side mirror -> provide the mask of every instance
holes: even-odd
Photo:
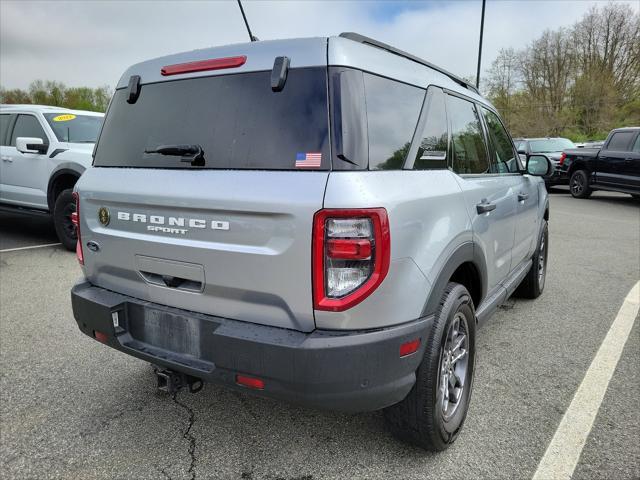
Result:
[[[48,149],[48,145],[44,143],[44,139],[33,137],[17,137],[16,140],[16,148],[19,152],[24,153],[31,153],[42,154],[46,153]]]
[[[526,155],[526,150],[521,148],[517,150],[517,153],[522,155]]]
[[[535,176],[545,176],[549,174],[552,169],[552,165],[550,161],[547,156],[543,155],[535,154],[537,155],[532,155],[527,158],[526,168],[526,172],[530,175]]]

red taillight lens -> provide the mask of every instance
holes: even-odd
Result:
[[[71,214],[71,220],[74,225],[76,229],[77,240],[76,247],[76,252],[77,258],[80,264],[84,266],[84,259],[82,245],[80,229],[80,205],[79,196],[77,192],[73,192],[73,197],[75,201],[76,207],[76,211]]]
[[[165,66],[161,68],[161,75],[166,76],[179,74],[222,69],[236,68],[241,66],[246,62],[247,58],[246,56],[236,56],[234,57],[230,57],[214,59],[177,64]]]
[[[263,390],[265,385],[264,381],[260,379],[243,375],[238,374],[236,377],[236,384],[244,386],[250,388],[259,390]]]
[[[559,159],[559,166],[563,166],[564,162],[566,158],[566,153],[562,152]]]
[[[390,261],[390,233],[387,212],[383,207],[374,209],[340,210],[320,210],[314,217],[313,252],[313,278],[314,308],[319,310],[342,311],[352,307],[364,300],[379,286],[388,272]]]

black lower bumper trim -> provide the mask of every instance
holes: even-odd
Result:
[[[252,375],[265,381],[265,389],[253,393],[321,408],[346,411],[363,411],[376,410],[396,403],[405,397],[415,383],[415,372],[420,362],[433,318],[429,317],[387,328],[361,331],[336,331],[318,330],[306,333],[223,318],[162,306],[116,293],[82,281],[74,286],[71,293],[74,316],[81,331],[94,338],[98,335],[105,344],[146,361],[211,382],[246,390],[234,382],[237,374]],[[422,341],[418,351],[406,357],[399,357],[399,345],[419,337]]]

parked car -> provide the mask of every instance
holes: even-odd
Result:
[[[577,148],[601,148],[604,144],[604,140],[592,140],[580,143],[576,143],[575,146]]]
[[[60,242],[71,251],[76,248],[76,232],[70,216],[75,209],[75,203],[72,197],[72,190],[79,177],[91,165],[93,148],[101,127],[104,114],[100,113],[37,105],[0,105],[0,209],[32,214],[48,214],[53,216],[54,224]]]
[[[549,201],[541,178],[551,167],[545,155],[530,155],[526,173],[496,109],[469,83],[432,64],[370,38],[350,33],[338,37],[256,42],[183,53],[140,63],[129,68],[119,81],[95,152],[95,162],[76,185],[79,260],[85,277],[72,288],[73,313],[81,331],[95,340],[156,365],[159,385],[170,393],[185,385],[196,391],[204,381],[322,408],[351,411],[383,410],[393,433],[431,450],[443,450],[457,438],[467,414],[475,369],[476,330],[517,287],[523,296],[535,298],[544,290],[548,250]]]
[[[570,179],[570,190],[572,195],[577,198],[588,198],[594,190],[604,190],[628,193],[636,198],[640,198],[640,127],[612,129],[602,148],[588,148],[569,150],[564,151],[566,156],[563,166],[563,171]]]
[[[549,157],[553,166],[552,170],[544,179],[547,187],[555,185],[564,185],[568,184],[568,178],[561,168],[564,161],[563,150],[577,148],[571,140],[559,137],[548,137],[546,138],[520,138],[514,139],[519,154],[527,156],[534,154],[543,154]]]

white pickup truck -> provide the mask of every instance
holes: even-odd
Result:
[[[74,250],[76,245],[76,233],[70,217],[75,210],[75,203],[72,197],[72,189],[86,168],[91,166],[93,149],[101,128],[104,115],[100,113],[37,105],[0,105],[0,209],[52,215],[57,235],[67,249]]]

